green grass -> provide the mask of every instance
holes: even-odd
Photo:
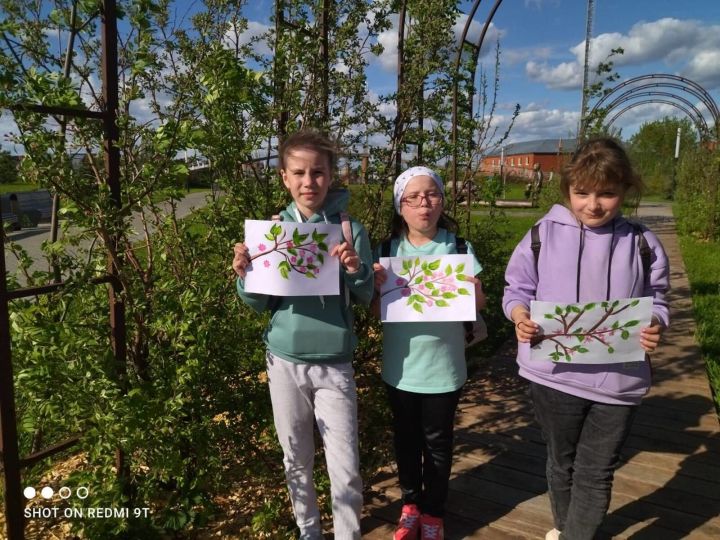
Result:
[[[33,184],[21,183],[4,183],[0,185],[0,194],[19,192],[33,191],[38,189],[38,186]]]
[[[720,320],[720,242],[705,242],[686,236],[679,237],[681,250],[691,286],[694,313],[697,325],[696,336],[704,357],[715,402],[716,410],[720,416],[720,334],[717,330],[717,325]]]

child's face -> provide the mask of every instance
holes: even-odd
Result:
[[[577,219],[584,225],[588,227],[599,227],[608,223],[617,216],[621,208],[625,194],[625,188],[618,184],[612,184],[598,189],[588,189],[577,184],[570,186],[569,197],[570,209]]]
[[[401,199],[401,214],[411,231],[418,232],[432,237],[436,231],[438,221],[443,209],[443,195],[431,177],[427,176],[418,176],[411,179],[406,186]]]
[[[322,208],[331,183],[331,173],[327,155],[308,148],[297,148],[288,152],[285,161],[285,168],[280,170],[284,185],[289,191],[299,210],[306,217],[310,217]]]

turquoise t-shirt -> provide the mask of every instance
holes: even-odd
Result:
[[[388,384],[401,390],[419,393],[442,393],[457,390],[465,383],[467,376],[465,353],[464,328],[462,322],[413,322],[411,323],[384,323],[383,342],[383,361],[382,378]],[[414,256],[456,254],[455,235],[441,227],[433,240],[419,247],[412,245],[405,236],[391,240],[389,256]],[[467,242],[467,253],[473,256],[475,276],[483,270],[469,242]],[[375,260],[379,260],[380,254],[379,247],[375,254]]]

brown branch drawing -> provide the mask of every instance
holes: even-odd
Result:
[[[624,322],[617,320],[609,326],[603,326],[610,316],[616,316],[631,307],[637,306],[640,300],[634,299],[622,305],[620,300],[589,303],[583,306],[571,305],[559,305],[555,306],[554,312],[545,314],[545,319],[556,321],[562,325],[562,329],[551,333],[538,335],[531,340],[531,347],[535,347],[545,341],[551,341],[554,345],[554,351],[549,354],[549,358],[556,362],[563,359],[569,363],[574,355],[588,353],[589,349],[585,345],[595,341],[601,343],[610,355],[616,351],[607,338],[619,332],[621,340],[627,340],[630,336],[629,328],[636,326],[641,322],[635,319]],[[578,324],[584,316],[590,323],[589,328],[584,328]],[[577,339],[576,345],[571,344]],[[603,310],[598,314],[597,309]]]

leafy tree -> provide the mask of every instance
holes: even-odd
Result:
[[[681,233],[694,236],[704,240],[720,240],[720,188],[718,184],[718,177],[720,173],[720,149],[710,144],[702,143],[683,152],[677,172],[677,188],[675,194],[677,208],[678,227]]]
[[[0,183],[6,184],[18,182],[18,161],[17,157],[4,150],[0,150]]]
[[[678,128],[680,132],[680,151],[682,155],[693,153],[698,143],[696,132],[692,123],[686,118],[665,117],[661,120],[645,123],[640,128],[629,140],[629,154],[635,167],[642,176],[647,188],[648,193],[671,195],[673,177],[676,173],[677,164],[674,159]]]

